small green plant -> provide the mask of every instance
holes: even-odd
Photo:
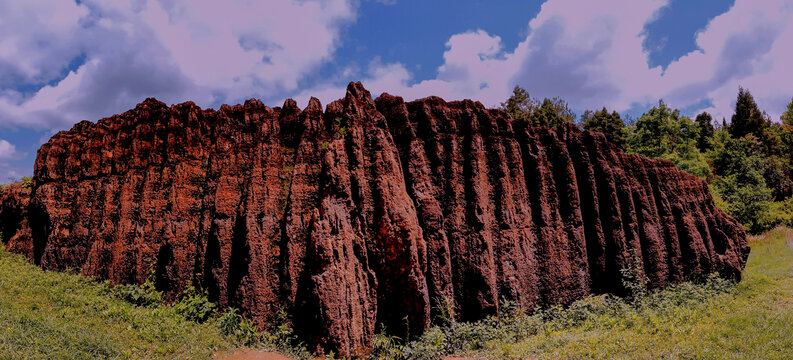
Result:
[[[230,307],[219,316],[217,320],[217,325],[223,335],[230,337],[235,340],[238,344],[245,346],[252,346],[260,342],[261,336],[252,321],[244,319],[236,308]]]
[[[629,293],[631,299],[638,298],[647,295],[647,284],[649,280],[645,274],[642,266],[643,262],[637,250],[633,248],[631,255],[628,259],[628,267],[620,270],[621,280],[623,286]]]
[[[373,343],[372,358],[382,360],[400,359],[402,356],[402,348],[401,344],[402,342],[400,338],[395,336],[390,336],[381,332],[382,333],[375,334],[373,338]]]
[[[174,310],[188,320],[202,323],[206,321],[215,314],[217,307],[216,305],[208,300],[206,291],[197,288],[191,284],[187,288],[179,301],[173,304]]]
[[[444,326],[448,326],[455,322],[455,309],[453,300],[449,297],[443,297],[437,300],[438,315],[435,320],[438,324]]]
[[[272,333],[264,333],[263,338],[265,343],[279,349],[287,349],[292,347],[299,341],[294,333],[287,315],[284,309],[280,309],[276,315],[276,323],[277,325]]]
[[[150,307],[162,304],[162,293],[156,289],[154,282],[149,278],[142,284],[120,284],[109,287],[111,294],[117,298],[124,300],[134,305]]]
[[[22,185],[20,185],[24,188],[32,189],[32,178],[30,177],[22,177],[21,179]]]

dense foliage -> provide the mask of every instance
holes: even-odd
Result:
[[[698,114],[693,120],[661,101],[628,126],[616,111],[609,112],[605,107],[599,111],[586,110],[581,116],[578,123],[583,129],[603,133],[608,140],[628,152],[671,161],[682,170],[706,180],[711,186],[718,205],[741,222],[750,232],[759,233],[780,224],[793,226],[793,126],[793,98],[778,122],[772,121],[768,115],[759,108],[748,89],[739,88],[734,114],[728,125],[724,119],[716,127],[711,115],[705,112]],[[531,98],[525,89],[516,86],[511,97],[500,107],[515,118],[527,119],[534,125],[553,127],[571,120],[572,114],[563,100],[557,98],[541,101]]]
[[[567,103],[563,100],[557,97],[551,99],[547,98],[542,100],[531,98],[530,94],[523,88],[516,86],[513,91],[513,95],[505,102],[501,104],[501,108],[505,111],[512,117],[516,119],[524,119],[534,126],[556,127],[566,122],[572,123],[575,119],[576,115],[570,110]]]
[[[625,125],[619,114],[614,110],[611,114],[604,106],[600,112],[585,111],[581,118],[581,124],[584,129],[591,131],[595,131],[603,133],[609,141],[624,149],[626,144],[626,139],[627,135]]]

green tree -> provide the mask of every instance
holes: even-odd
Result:
[[[545,126],[550,128],[554,128],[565,122],[573,122],[575,119],[575,115],[569,108],[568,104],[562,99],[557,97],[550,99],[546,98],[541,102],[536,99],[531,97],[527,91],[521,87],[516,85],[511,96],[504,102],[500,104],[500,109],[504,111],[515,119],[521,119],[528,120],[532,126]]]
[[[563,100],[559,98],[555,98],[551,99],[545,98],[540,106],[530,117],[532,125],[537,126],[544,126],[550,128],[554,128],[566,122],[572,123],[575,119],[575,115],[569,108],[567,103]]]
[[[699,126],[689,118],[679,114],[679,110],[668,107],[660,100],[659,105],[654,107],[640,117],[635,125],[627,127],[628,141],[628,151],[655,158],[662,158],[672,161],[680,169],[699,177],[706,178],[710,176],[711,172],[704,155],[697,149],[697,143],[700,137]]]
[[[600,132],[604,134],[607,139],[621,148],[624,148],[626,143],[626,132],[625,125],[619,114],[615,111],[610,114],[604,106],[601,111],[595,112],[588,110],[582,115],[582,127],[587,130]]]
[[[505,102],[501,103],[500,109],[503,110],[515,119],[528,119],[535,111],[538,107],[537,100],[531,98],[529,92],[517,85],[513,88],[513,94]]]
[[[762,155],[764,162],[764,174],[768,187],[773,190],[774,198],[779,201],[783,200],[790,195],[793,184],[791,177],[791,168],[789,146],[786,144],[788,135],[786,133],[790,126],[777,123],[771,123],[769,119],[769,125],[764,128],[760,136],[756,141],[756,145]]]
[[[671,161],[681,170],[701,178],[709,178],[712,173],[706,159],[705,155],[698,150],[695,142],[689,140],[677,144],[673,152],[662,155],[661,158],[663,158]]]
[[[714,183],[714,188],[727,203],[728,213],[734,217],[745,226],[748,231],[755,233],[763,231],[772,225],[769,221],[769,213],[772,192],[766,184],[763,172],[764,166],[764,160],[758,148],[757,140],[752,136],[747,136],[737,139],[731,137],[723,131],[719,131],[716,135],[715,145],[712,154],[714,170],[720,176]]]
[[[791,102],[787,105],[787,107],[786,111],[782,114],[781,119],[784,125],[793,126],[793,98],[791,98]]]
[[[657,158],[665,154],[672,153],[680,139],[680,119],[679,110],[673,110],[666,106],[663,101],[659,101],[659,105],[655,106],[646,113],[641,116],[633,127],[630,138],[628,139],[629,151],[650,157]]]
[[[752,134],[756,137],[760,138],[764,129],[769,125],[769,123],[758,108],[756,103],[753,97],[748,90],[739,87],[739,91],[736,103],[735,113],[732,117],[730,128],[730,134],[735,138],[740,138],[748,134]]]
[[[702,112],[696,117],[695,121],[697,125],[699,132],[699,137],[697,141],[697,147],[700,151],[704,152],[712,148],[712,144],[711,144],[714,134],[714,128],[712,124],[712,118],[710,114],[706,112]]]

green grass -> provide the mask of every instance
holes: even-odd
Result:
[[[0,359],[85,359],[108,358],[209,358],[217,351],[236,348],[234,339],[221,334],[221,329],[209,322],[202,324],[187,320],[170,305],[137,306],[113,296],[108,285],[74,274],[44,271],[29,263],[21,255],[11,254],[0,248]]]
[[[433,328],[419,340],[403,346],[381,334],[377,338],[377,358],[435,358],[444,354],[482,358],[583,359],[790,359],[793,353],[793,236],[793,230],[779,228],[750,240],[752,250],[742,281],[738,285],[713,277],[698,284],[686,283],[652,293],[638,292],[633,299],[622,299],[607,295],[591,297],[577,302],[566,309],[552,308],[530,316],[517,313],[500,318],[493,318],[474,323],[455,323]]]
[[[623,358],[780,359],[793,357],[793,276],[793,231],[778,229],[752,239],[751,244],[752,250],[742,282],[733,287],[724,288],[712,283],[697,286],[685,284],[638,299],[634,306],[627,307],[622,311],[589,317],[580,324],[569,327],[551,328],[515,343],[491,342],[486,345],[485,353],[500,357],[573,358]]]
[[[717,278],[710,278],[698,284],[686,283],[652,293],[638,291],[631,300],[606,295],[592,297],[576,302],[567,309],[553,308],[528,316],[513,310],[510,315],[471,323],[446,321],[445,325],[434,327],[418,340],[404,345],[397,339],[378,334],[375,340],[375,358],[435,358],[447,354],[485,358],[618,358],[785,359],[793,352],[793,230],[780,228],[751,239],[752,252],[741,283],[736,285]],[[214,353],[241,348],[246,345],[258,348],[277,349],[297,357],[309,357],[286,324],[279,326],[275,333],[256,334],[250,322],[242,321],[234,311],[208,315],[212,310],[200,293],[192,293],[173,305],[164,305],[150,299],[146,287],[112,287],[76,274],[42,271],[19,255],[7,253],[0,246],[0,359],[186,358],[210,358]],[[136,307],[131,301],[149,305]],[[200,324],[187,318],[206,320]]]

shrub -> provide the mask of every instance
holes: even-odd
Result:
[[[780,225],[791,227],[793,227],[793,198],[789,198],[784,201],[774,202],[770,203],[766,220],[766,227],[771,228]]]
[[[763,183],[745,183],[741,184],[738,175],[730,175],[719,179],[714,183],[714,187],[720,195],[727,203],[727,212],[742,224],[743,224],[747,231],[755,234],[771,228],[773,225],[770,217],[770,206],[771,190],[766,187]]]
[[[32,188],[32,178],[30,177],[22,177],[21,180],[23,189],[24,188],[28,188],[28,189]]]
[[[206,292],[201,289],[196,289],[194,285],[189,285],[178,302],[173,305],[176,312],[183,316],[188,320],[194,321],[202,323],[208,320],[211,316],[215,314],[216,309],[216,305],[208,300]]]
[[[244,319],[239,313],[237,309],[230,307],[219,316],[217,320],[217,325],[223,335],[230,337],[237,343],[244,346],[251,346],[257,343],[261,340],[258,330],[255,326],[252,321]]]
[[[156,306],[162,304],[162,293],[156,289],[154,283],[151,279],[147,279],[142,285],[132,284],[121,284],[109,287],[111,294],[116,297],[137,306]]]
[[[438,359],[443,355],[448,353],[446,346],[446,335],[441,327],[433,327],[426,332],[416,341],[410,343],[402,347],[399,351],[400,356],[395,358],[408,359]],[[388,359],[386,356],[384,359]]]

